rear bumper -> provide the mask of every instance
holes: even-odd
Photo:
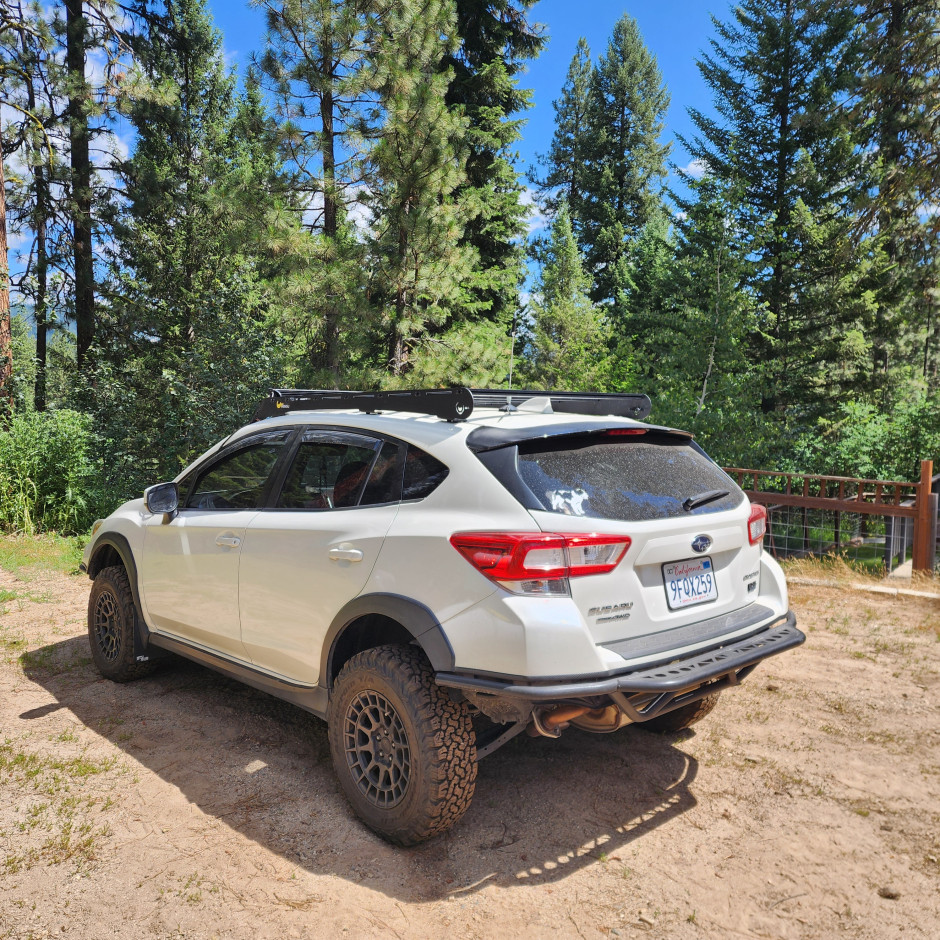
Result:
[[[656,696],[666,693],[671,700],[686,699],[683,694],[708,685],[709,691],[737,684],[764,659],[802,644],[806,637],[796,626],[796,617],[792,610],[755,634],[701,651],[690,656],[650,668],[646,667],[614,676],[598,677],[575,677],[544,683],[510,677],[483,677],[443,672],[435,674],[437,683],[445,687],[537,702],[555,702],[566,699],[611,695],[617,693],[633,696],[646,694]]]

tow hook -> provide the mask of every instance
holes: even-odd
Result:
[[[577,718],[591,710],[588,706],[574,705],[561,705],[552,710],[533,711],[531,724],[527,727],[527,732],[531,737],[543,736],[551,738],[558,738],[563,730],[567,727],[571,720]]]

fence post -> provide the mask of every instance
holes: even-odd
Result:
[[[913,553],[912,565],[913,571],[932,572],[934,548],[930,541],[935,521],[931,519],[931,496],[933,465],[932,460],[921,460],[921,479],[917,490],[916,507],[917,511],[914,523]]]

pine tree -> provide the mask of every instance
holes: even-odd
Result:
[[[584,173],[585,145],[589,107],[589,92],[592,73],[591,54],[587,41],[582,37],[578,40],[576,52],[570,63],[560,97],[552,102],[555,113],[555,129],[548,154],[537,156],[537,163],[545,169],[545,176],[539,180],[534,167],[530,171],[530,176],[537,189],[539,204],[549,215],[554,215],[562,201],[566,203],[572,216],[572,224],[577,232],[579,209],[583,202],[582,179]]]
[[[373,82],[373,53],[380,31],[377,0],[252,0],[266,12],[268,32],[260,67],[278,104],[284,160],[293,168],[291,187],[300,198],[298,208],[316,241],[302,240],[289,228],[280,243],[291,263],[293,278],[284,279],[284,296],[296,304],[297,328],[307,334],[308,371],[312,380],[338,384],[346,364],[347,331],[354,331],[364,312],[359,279],[347,277],[362,261],[361,242],[352,230],[350,214],[362,211],[369,195],[368,154],[380,115]],[[314,262],[318,276],[309,267]]]
[[[148,32],[135,40],[136,54],[151,83],[165,92],[161,97],[135,101],[129,116],[138,134],[134,153],[121,170],[128,205],[116,224],[108,307],[100,309],[94,363],[83,401],[92,408],[106,445],[111,484],[122,493],[146,481],[174,476],[183,462],[240,421],[274,375],[276,338],[266,326],[265,288],[259,277],[254,245],[238,243],[247,225],[221,225],[220,192],[232,189],[233,179],[264,178],[266,170],[243,165],[266,154],[265,141],[234,140],[232,129],[246,130],[246,113],[235,101],[234,78],[226,73],[219,34],[213,27],[204,0],[167,0],[164,11],[150,14]],[[255,191],[251,217],[265,217],[265,192]]]
[[[872,384],[885,396],[893,373],[913,372],[914,353],[912,332],[918,333],[922,347],[916,372],[935,381],[940,362],[940,322],[937,257],[940,253],[940,139],[940,9],[930,0],[866,0],[858,5],[862,31],[860,54],[862,63],[851,115],[868,156],[869,183],[860,202],[862,228],[872,240],[869,256],[874,260],[871,282],[877,301],[872,327]]]
[[[451,0],[390,0],[381,15],[383,37],[375,58],[374,86],[380,94],[385,117],[379,140],[371,155],[373,178],[371,200],[372,220],[368,239],[372,282],[370,291],[381,310],[380,327],[386,341],[386,368],[396,379],[407,371],[410,352],[432,325],[443,323],[474,263],[473,251],[461,239],[470,212],[458,189],[464,181],[464,121],[445,105],[445,95],[451,76],[438,70],[443,56],[455,46],[454,8]]]
[[[644,44],[635,20],[625,13],[615,26],[606,54],[599,60],[591,79],[587,125],[583,141],[585,162],[580,203],[572,207],[579,219],[579,237],[588,268],[594,275],[593,299],[611,306],[614,323],[618,325],[627,314],[620,299],[628,281],[628,246],[641,232],[659,205],[669,146],[658,141],[670,99],[655,59]]]
[[[63,125],[61,91],[64,86],[63,68],[47,11],[37,3],[6,8],[3,17],[5,40],[0,45],[3,56],[0,67],[3,78],[0,100],[7,104],[14,119],[6,128],[8,156],[16,160],[17,169],[9,181],[7,204],[9,229],[28,246],[20,252],[23,263],[12,284],[23,312],[30,314],[35,330],[35,355],[31,354],[20,373],[33,375],[32,403],[36,410],[44,410],[46,402],[47,337],[67,308],[64,279],[56,274],[68,268],[71,240],[67,225],[68,131]],[[24,396],[25,387],[20,383],[18,395]]]
[[[584,272],[580,254],[573,232],[567,205],[561,201],[553,224],[545,254],[544,264],[531,307],[533,325],[527,353],[528,367],[533,383],[549,388],[572,390],[602,390],[607,387],[610,365],[607,348],[611,336],[602,312],[589,299],[590,279]]]
[[[447,106],[465,118],[466,178],[457,191],[460,199],[476,209],[465,222],[460,244],[472,250],[477,258],[457,305],[461,315],[504,322],[516,313],[519,302],[519,288],[524,276],[522,242],[527,211],[521,200],[524,189],[514,165],[513,145],[520,139],[523,120],[516,116],[530,107],[530,93],[518,86],[526,62],[537,57],[545,41],[540,28],[529,23],[526,15],[536,0],[456,0],[457,48],[445,56],[442,64],[454,74],[446,93]]]
[[[691,109],[698,134],[686,147],[724,185],[742,194],[734,224],[742,239],[744,254],[756,259],[749,282],[761,313],[753,353],[764,366],[763,411],[776,412],[799,404],[804,415],[820,391],[817,379],[825,337],[853,327],[850,312],[805,289],[840,255],[836,246],[827,261],[815,245],[817,269],[809,269],[809,242],[824,229],[833,235],[839,219],[846,235],[859,179],[855,149],[836,103],[849,86],[853,11],[839,2],[821,4],[803,0],[743,0],[728,23],[712,18],[718,36],[698,66],[714,95],[717,120]]]

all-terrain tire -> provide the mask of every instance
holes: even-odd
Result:
[[[152,661],[136,663],[134,652],[134,633],[138,626],[138,616],[126,570],[120,566],[111,566],[100,571],[94,580],[88,603],[88,634],[93,660],[100,673],[106,678],[121,683],[144,677],[152,672],[156,664]]]
[[[717,705],[721,694],[716,692],[692,703],[644,722],[639,723],[637,727],[657,733],[666,733],[679,731],[689,727],[706,717]]]
[[[386,645],[361,652],[346,662],[335,683],[328,711],[329,741],[335,770],[344,793],[358,816],[375,832],[398,845],[413,845],[437,835],[454,825],[471,805],[477,772],[475,737],[467,704],[454,702],[444,690],[435,684],[432,669],[419,651],[403,646]]]

